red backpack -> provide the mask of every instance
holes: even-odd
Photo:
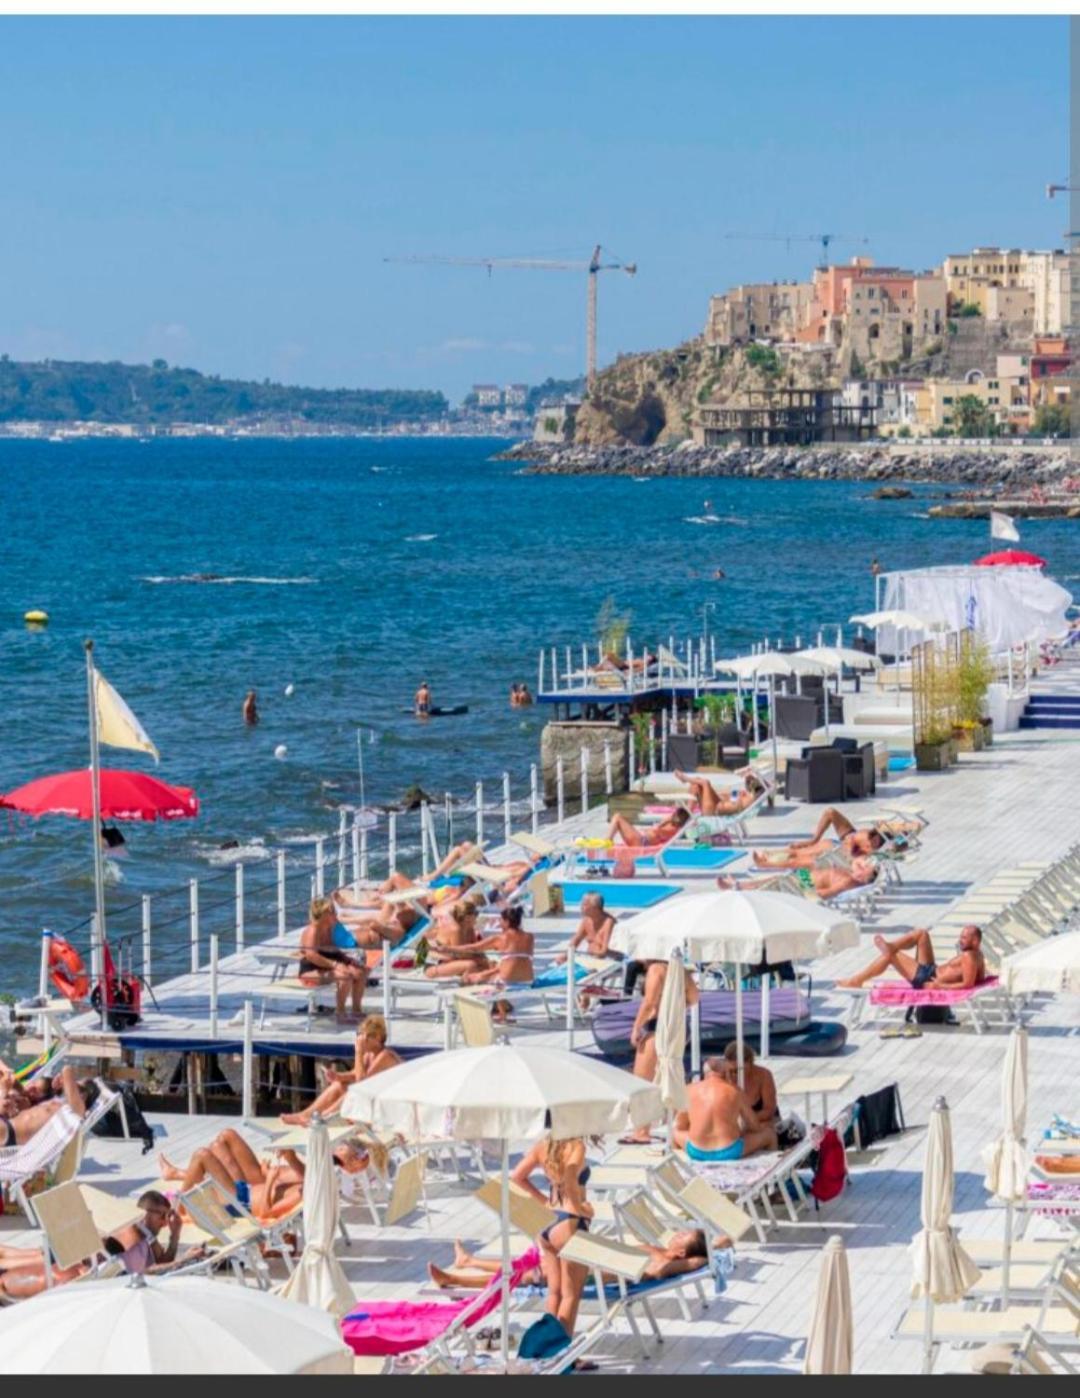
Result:
[[[842,1192],[847,1178],[846,1154],[841,1138],[833,1128],[829,1127],[824,1130],[818,1150],[817,1165],[809,1191],[819,1204],[833,1199]]]

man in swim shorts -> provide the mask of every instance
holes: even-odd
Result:
[[[416,716],[420,717],[429,715],[431,707],[431,691],[427,681],[423,679],[414,696],[414,707]]]
[[[674,1138],[676,1145],[684,1147],[689,1160],[700,1162],[734,1161],[758,1152],[777,1150],[776,1129],[757,1115],[745,1094],[728,1077],[725,1059],[711,1058],[704,1063],[704,1077],[687,1088],[687,1110],[678,1114],[675,1124]]]
[[[926,988],[971,988],[986,979],[985,959],[981,949],[982,932],[978,926],[972,924],[962,927],[957,944],[957,955],[941,965],[935,963],[933,943],[928,929],[914,929],[908,934],[889,942],[879,934],[873,939],[880,954],[862,972],[836,983],[840,988],[858,989],[893,966],[915,990]]]

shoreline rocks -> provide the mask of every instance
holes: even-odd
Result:
[[[707,477],[796,480],[854,480],[881,483],[891,494],[874,493],[879,498],[908,498],[894,492],[918,484],[955,485],[984,490],[1022,492],[1034,484],[1055,487],[1071,474],[1069,442],[1049,446],[983,447],[935,443],[933,447],[874,444],[823,444],[804,447],[782,446],[760,448],[699,446],[691,442],[652,447],[576,445],[522,442],[495,459],[521,462],[522,474],[575,475],[616,475],[642,478]]]

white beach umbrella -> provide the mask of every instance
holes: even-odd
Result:
[[[509,1157],[511,1141],[534,1140],[548,1132],[556,1139],[603,1135],[651,1124],[663,1114],[657,1087],[600,1060],[558,1049],[501,1044],[485,1048],[468,1048],[431,1054],[401,1064],[349,1088],[340,1108],[345,1118],[397,1131],[409,1138],[439,1137],[470,1141],[497,1140],[501,1146],[502,1291],[502,1357],[505,1368],[509,1359],[509,1276],[510,1272]]]
[[[1002,1133],[983,1156],[987,1166],[986,1188],[1006,1204],[1002,1280],[1003,1304],[1007,1304],[1011,1255],[1013,1208],[1015,1203],[1025,1199],[1028,1164],[1024,1143],[1027,1109],[1028,1075],[1028,1038],[1026,1030],[1019,1026],[1011,1033],[1003,1066],[1002,1089]]]
[[[1051,937],[1004,958],[1000,967],[1000,980],[1003,988],[1012,994],[1045,993],[1080,993],[1080,931]]]
[[[840,1236],[831,1236],[823,1248],[814,1307],[807,1338],[803,1369],[804,1375],[847,1375],[852,1373],[853,1347],[853,1318],[847,1255]]]
[[[892,627],[898,630],[907,630],[925,632],[934,629],[934,623],[926,618],[915,613],[901,609],[875,611],[852,616],[849,621],[874,629],[881,627]]]
[[[674,952],[670,958],[657,1015],[656,1042],[657,1066],[654,1080],[658,1086],[662,1103],[670,1115],[684,1109],[687,1101],[684,1062],[686,1042],[686,972],[681,956]]]
[[[964,1250],[951,1223],[954,1192],[954,1172],[950,1118],[945,1098],[936,1101],[930,1118],[924,1162],[921,1198],[921,1230],[912,1241],[913,1278],[911,1294],[914,1299],[923,1297],[925,1313],[924,1349],[924,1372],[930,1372],[933,1343],[933,1307],[935,1303],[959,1301],[979,1277],[979,1269]]]
[[[801,657],[816,663],[829,671],[838,672],[845,668],[864,671],[880,668],[881,662],[877,656],[850,647],[834,646],[817,646],[804,649],[796,654]]]
[[[336,1320],[330,1315],[259,1290],[201,1277],[149,1278],[135,1277],[55,1288],[17,1306],[0,1310],[0,1350],[5,1374],[197,1375],[352,1374],[353,1353],[342,1341]]]
[[[610,945],[631,959],[666,960],[679,951],[692,963],[723,961],[736,963],[736,1031],[741,1079],[743,1030],[741,981],[743,965],[818,957],[859,945],[858,923],[839,912],[790,894],[752,890],[711,890],[705,893],[676,895],[626,921],[617,924]],[[768,1002],[763,991],[761,1048],[764,1056],[768,1051]]]
[[[279,1294],[287,1299],[324,1310],[339,1318],[352,1308],[355,1298],[334,1249],[338,1225],[339,1189],[326,1124],[316,1114],[309,1130],[303,1189],[303,1222],[305,1243],[302,1255],[290,1278],[280,1289]]]

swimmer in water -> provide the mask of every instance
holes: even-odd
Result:
[[[244,700],[242,710],[243,721],[249,726],[254,726],[259,722],[259,718],[256,701],[256,691],[252,689],[248,691]]]
[[[417,717],[425,717],[429,715],[431,707],[431,691],[427,681],[423,679],[414,697],[414,709]]]

